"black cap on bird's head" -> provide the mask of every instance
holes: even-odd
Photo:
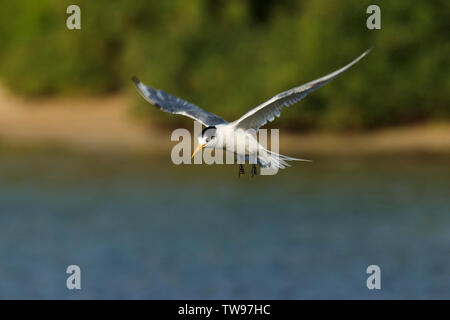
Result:
[[[202,137],[209,138],[214,137],[217,129],[215,126],[209,126],[205,128],[202,131],[200,136]]]

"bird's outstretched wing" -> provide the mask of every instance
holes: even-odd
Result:
[[[273,121],[275,118],[280,116],[281,109],[285,106],[289,106],[297,102],[313,91],[321,87],[335,78],[359,61],[370,52],[370,48],[357,58],[345,66],[338,70],[325,76],[300,86],[281,93],[261,104],[249,111],[240,118],[232,123],[237,128],[241,128],[245,130],[253,129],[255,131],[265,124],[269,121]]]
[[[197,106],[167,93],[161,90],[156,90],[143,84],[140,80],[134,77],[132,79],[137,89],[143,97],[146,100],[163,111],[174,114],[180,114],[196,120],[207,126],[214,126],[218,124],[224,124],[228,122],[213,113],[205,111]]]

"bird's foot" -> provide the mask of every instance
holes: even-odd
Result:
[[[239,169],[238,176],[240,179],[240,176],[245,174],[244,168],[243,164],[239,164]]]
[[[258,175],[256,166],[254,163],[252,166],[252,170],[251,177],[257,176]]]

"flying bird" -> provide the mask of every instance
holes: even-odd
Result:
[[[161,90],[157,90],[147,86],[134,77],[132,79],[137,89],[144,99],[151,104],[168,113],[184,115],[202,123],[206,127],[198,137],[198,144],[193,153],[192,157],[203,148],[223,149],[233,153],[245,160],[256,159],[256,163],[252,163],[252,176],[257,175],[256,164],[263,168],[269,167],[283,169],[289,165],[287,161],[310,161],[310,160],[294,158],[272,152],[257,142],[252,132],[257,132],[260,127],[280,116],[282,108],[296,103],[310,93],[328,83],[358,62],[369,53],[369,49],[347,65],[338,70],[320,78],[278,94],[270,99],[255,107],[233,122],[228,122],[220,117],[197,106],[165,92]],[[238,177],[245,173],[243,165],[239,164]],[[244,147],[235,148],[240,145]]]

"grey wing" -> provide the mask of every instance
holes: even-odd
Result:
[[[137,89],[144,99],[153,105],[156,106],[163,111],[174,114],[178,114],[186,116],[196,120],[207,126],[214,126],[218,124],[223,124],[228,122],[213,113],[205,111],[197,106],[165,92],[161,90],[156,90],[144,84],[135,77],[132,78],[132,79]]]
[[[370,48],[357,58],[345,66],[338,70],[325,76],[300,86],[281,93],[254,108],[233,123],[237,128],[241,128],[245,130],[254,129],[252,130],[257,130],[269,121],[273,121],[275,118],[280,116],[281,110],[284,106],[288,107],[293,104],[294,104],[311,92],[321,87],[335,78],[359,61],[370,52]]]

